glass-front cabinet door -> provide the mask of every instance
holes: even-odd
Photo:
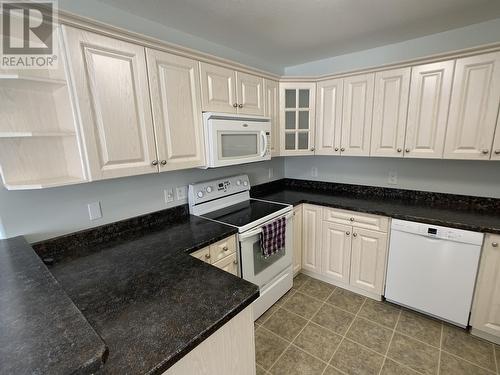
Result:
[[[280,83],[280,105],[281,109],[280,118],[281,123],[280,130],[281,155],[307,155],[314,154],[314,131],[315,109],[315,83],[302,82],[298,83],[287,82],[285,83]]]

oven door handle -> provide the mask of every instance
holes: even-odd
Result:
[[[262,232],[262,228],[259,228],[259,229],[248,232],[246,232],[242,234],[240,234],[239,238],[243,240],[261,233]]]

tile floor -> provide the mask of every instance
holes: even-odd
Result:
[[[337,375],[342,374],[423,375],[491,375],[500,374],[500,347],[472,336],[462,330],[388,303],[375,301],[300,274],[295,278],[293,289],[289,292],[257,320],[255,324],[257,375]]]

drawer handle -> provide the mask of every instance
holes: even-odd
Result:
[[[352,217],[349,219],[351,222],[355,220],[354,217]]]
[[[349,236],[350,234],[350,232],[348,231],[346,231],[346,235]]]
[[[239,263],[237,262],[239,261],[235,260],[234,259],[233,264],[237,265]]]
[[[353,233],[353,237],[357,237],[357,233]]]
[[[229,250],[227,246],[225,246],[221,249],[225,252]]]
[[[499,244],[498,243],[498,242],[493,242],[492,245],[492,247],[496,248],[496,246],[497,248]]]
[[[205,257],[206,259],[210,259],[211,258],[210,254],[206,254]]]

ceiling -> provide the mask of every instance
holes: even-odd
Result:
[[[242,52],[284,67],[407,40],[500,17],[500,0],[494,0],[140,0],[98,0],[111,6]]]

